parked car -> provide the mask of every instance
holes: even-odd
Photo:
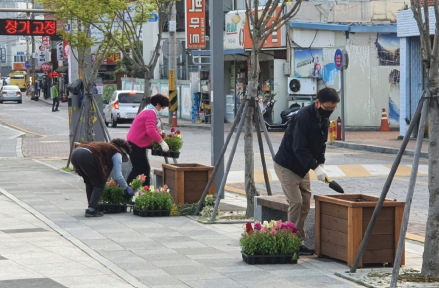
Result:
[[[19,87],[15,85],[6,85],[2,87],[0,91],[0,104],[1,104],[5,101],[17,101],[17,103],[21,104],[22,102],[22,94]]]
[[[144,93],[140,91],[116,90],[112,95],[109,101],[104,100],[104,104],[107,104],[104,109],[104,119],[107,126],[111,123],[112,127],[117,127],[118,124],[128,123],[132,123],[137,114],[139,107],[143,97],[144,97]]]

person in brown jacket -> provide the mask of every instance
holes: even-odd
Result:
[[[71,160],[75,171],[83,178],[86,185],[86,191],[88,203],[88,207],[85,211],[85,217],[99,217],[104,216],[102,212],[97,211],[97,205],[100,200],[108,178],[113,169],[116,182],[125,190],[125,197],[130,198],[134,193],[133,189],[129,187],[122,175],[122,158],[126,159],[131,151],[131,147],[129,143],[122,139],[118,138],[108,142],[93,142],[81,145],[72,152]]]

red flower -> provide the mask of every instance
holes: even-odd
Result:
[[[176,134],[180,134],[180,131],[178,130],[175,131]]]
[[[253,228],[251,222],[247,222],[246,225],[246,233],[249,234],[253,233]]]
[[[169,134],[168,137],[171,138],[174,136],[171,134]]]
[[[171,132],[175,132],[175,129],[173,128],[171,128]]]
[[[254,229],[257,230],[261,230],[262,226],[261,223],[257,222],[256,224],[255,222]]]

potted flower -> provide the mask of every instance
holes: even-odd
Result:
[[[103,212],[117,213],[122,212],[127,212],[127,205],[131,199],[127,199],[125,191],[120,186],[115,180],[110,179],[106,184],[102,194],[101,199],[97,206],[98,211]]]
[[[242,256],[244,261],[249,264],[278,264],[297,263],[299,249],[301,241],[297,234],[297,229],[294,223],[287,221],[285,222],[272,220],[271,222],[264,221],[262,224],[258,222],[253,225],[249,222],[246,223],[244,229],[240,242],[242,249]]]
[[[171,190],[165,185],[162,187],[156,188],[152,185],[142,187],[135,195],[134,214],[143,217],[169,216],[173,203],[172,197],[169,192]]]
[[[183,143],[180,130],[176,130],[173,128],[171,128],[171,133],[167,135],[166,136],[165,131],[162,131],[161,135],[163,140],[168,144],[170,152],[166,153],[161,150],[161,145],[155,142],[152,143],[152,155],[170,157],[175,158],[179,158],[180,151],[181,147],[182,149]]]

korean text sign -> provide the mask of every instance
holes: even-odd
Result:
[[[24,35],[45,36],[49,36],[56,35],[56,21],[46,20],[37,20],[15,19],[0,19],[0,35]]]
[[[185,0],[186,6],[185,10],[186,12],[186,49],[206,49],[206,41],[205,37],[206,33],[205,12],[205,0]]]

